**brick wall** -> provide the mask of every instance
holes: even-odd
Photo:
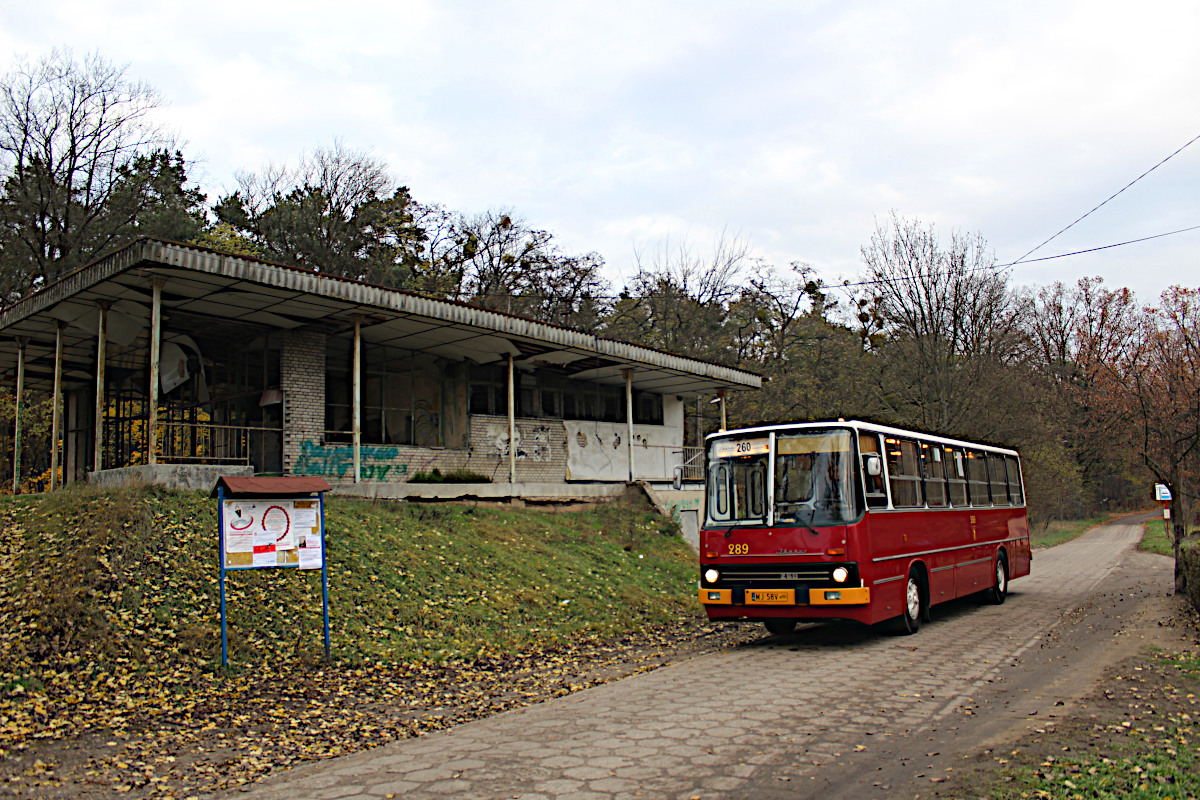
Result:
[[[348,444],[323,445],[325,416],[325,334],[313,331],[290,331],[285,334],[281,354],[281,381],[284,397],[284,438],[283,466],[285,474],[320,475],[333,482],[353,482],[353,448]],[[363,444],[361,454],[361,478],[363,482],[404,482],[417,472],[467,469],[501,483],[509,481],[506,416],[474,415],[468,417],[465,447],[432,448],[397,445]],[[568,477],[567,429],[561,420],[522,418],[515,420],[517,437],[516,481],[563,483]],[[460,436],[451,436],[449,443]]]
[[[468,455],[467,451],[400,445],[362,444],[360,450],[360,476],[363,483],[390,483],[407,481],[418,472],[429,472],[436,468],[443,472],[465,468]],[[354,483],[353,448],[350,444],[321,445],[318,440],[304,440],[301,445],[300,456],[294,467],[294,474],[321,476],[332,483]]]
[[[404,482],[417,472],[429,472],[436,468],[444,473],[465,468],[499,483],[508,482],[507,418],[498,416],[471,416],[470,421],[470,446],[465,449],[446,449],[396,445],[361,445],[361,478],[363,483]],[[561,421],[540,419],[517,419],[516,424],[518,441],[516,471],[517,482],[563,482],[566,478],[566,433]],[[293,474],[321,475],[331,482],[348,483],[353,481],[353,449],[349,444],[321,445],[318,439],[302,440],[297,457],[292,463]]]
[[[561,420],[517,418],[515,422],[517,445],[516,478],[518,482],[549,482],[560,483],[566,480],[566,431]],[[509,477],[509,461],[507,448],[508,428],[507,417],[475,415],[470,417],[470,453],[466,468],[492,478],[493,482],[507,482]]]
[[[323,440],[325,415],[325,366],[326,336],[323,332],[296,330],[284,333],[280,359],[281,386],[284,398],[283,468],[284,474],[298,474],[297,469],[305,443],[319,443]]]

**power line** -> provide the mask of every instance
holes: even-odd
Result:
[[[1022,262],[1020,258],[1012,263],[993,265],[997,268],[1011,267],[1021,263],[1032,263],[1088,253],[1146,241],[1200,229],[1200,225],[1190,227],[1169,232],[1102,246],[1050,256],[1033,259]]]
[[[1019,263],[1029,256],[1112,200],[1192,144],[1200,139],[1199,134],[1172,153],[1105,200],[1083,215],[1011,263],[1015,265]]]
[[[1200,224],[1168,232],[1100,246],[1023,261],[1019,259],[1010,263],[993,264],[967,269],[967,273],[1006,270],[1021,264],[1028,264],[1080,255],[1161,238],[1191,231],[1200,230]],[[574,300],[616,300],[625,299],[636,301],[660,297],[674,297],[682,299],[694,299],[677,293],[652,292],[640,295],[591,294]],[[818,276],[816,280],[820,289],[831,290],[876,285],[893,282],[898,279],[863,280],[854,282],[824,283]],[[535,293],[508,293],[498,292],[487,295],[492,298],[551,299],[560,299],[562,295]],[[905,277],[898,280],[909,279],[916,280],[917,276]]]
[[[1139,238],[1040,258],[1025,260],[1029,255],[1087,216],[1089,212],[1015,261],[970,268],[967,273],[1006,270],[1021,264],[1029,264],[1095,252],[1147,241],[1192,231],[1200,230],[1200,225],[1193,226],[1164,233]],[[635,302],[660,297],[674,297],[684,299],[694,299],[678,293],[651,292],[642,295],[620,294],[590,294],[575,298],[575,302],[586,300],[598,301],[627,299]],[[821,290],[837,290],[890,283],[897,279],[862,280],[854,282],[824,283],[814,269],[812,274]],[[497,292],[487,295],[492,298],[508,298],[534,300],[561,299],[561,295],[536,293],[516,293]],[[1173,153],[1092,210],[1096,210],[1188,146],[1200,138],[1199,134]],[[916,280],[915,276],[906,279]],[[475,298],[462,300],[468,302]]]
[[[1101,246],[1023,261],[1019,259],[1013,262],[983,266],[967,270],[967,272],[976,272],[1007,269],[1023,263],[1028,264],[1094,252],[1146,241],[1196,230],[1200,230],[1200,224],[1186,228],[1168,232]],[[837,284],[836,287],[849,287],[873,285],[890,282],[886,280],[871,280],[852,283]]]

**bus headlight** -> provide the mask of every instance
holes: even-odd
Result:
[[[711,584],[715,584],[721,575],[717,569],[709,568],[704,573],[704,577],[705,581]]]
[[[833,570],[832,575],[834,581],[838,583],[843,583],[849,578],[849,573],[847,569],[843,567],[838,567]]]

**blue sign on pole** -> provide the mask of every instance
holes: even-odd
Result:
[[[324,492],[332,488],[324,480],[309,478],[247,478],[221,477],[212,493],[218,500],[221,638],[223,667],[228,665],[227,608],[225,585],[227,572],[240,570],[270,568],[321,569],[324,651],[326,660],[330,659],[330,638]]]

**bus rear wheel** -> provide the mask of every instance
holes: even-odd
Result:
[[[1003,553],[999,553],[996,558],[995,567],[995,585],[985,593],[988,600],[995,605],[999,605],[1004,603],[1008,592],[1008,569],[1006,559]]]
[[[920,628],[922,619],[926,615],[924,586],[919,572],[915,568],[910,571],[906,584],[903,613],[898,617],[896,628],[897,632],[903,635],[915,634]]]
[[[789,635],[794,632],[797,624],[795,620],[781,619],[774,619],[770,620],[766,620],[764,624],[768,632],[774,635]]]

